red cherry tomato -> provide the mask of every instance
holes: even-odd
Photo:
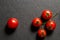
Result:
[[[38,27],[42,25],[42,20],[39,18],[34,18],[32,22],[33,26]]]
[[[54,30],[56,28],[56,24],[55,21],[51,20],[50,20],[45,24],[47,25],[45,25],[48,30]]]
[[[42,18],[45,20],[50,20],[48,19],[52,18],[52,11],[48,10],[43,10],[42,14]]]
[[[46,31],[43,29],[39,29],[38,31],[38,35],[41,39],[42,38],[46,37]]]
[[[17,28],[18,24],[18,20],[15,18],[9,18],[7,23],[8,27],[8,28],[12,28],[13,29]]]

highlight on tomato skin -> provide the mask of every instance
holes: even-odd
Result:
[[[55,30],[56,26],[56,22],[52,20],[51,20],[47,21],[47,23],[45,25],[45,26],[47,30],[51,30],[51,31]]]
[[[18,19],[14,18],[9,18],[7,23],[8,27],[8,28],[15,29],[17,28],[18,24]]]
[[[43,29],[39,29],[38,32],[38,36],[41,38],[45,38],[47,34],[46,32],[47,31]]]
[[[32,25],[36,27],[40,27],[42,24],[42,20],[39,18],[34,18],[32,21]]]
[[[47,9],[46,9],[42,11],[42,15],[41,16],[44,20],[48,20],[52,18],[52,11]]]

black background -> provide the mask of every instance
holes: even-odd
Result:
[[[31,29],[31,25],[32,19],[36,17],[40,17],[42,12],[42,10],[47,9],[51,10],[53,12],[53,16],[55,13],[58,13],[59,15],[55,17],[54,20],[55,20],[57,24],[56,28],[53,33],[45,38],[44,40],[60,40],[60,15],[59,17],[60,14],[59,14],[60,12],[60,0],[0,0],[0,40],[37,40],[36,36],[37,34],[37,30],[36,32],[32,32]],[[5,33],[5,29],[7,21],[10,17],[15,17],[19,20],[19,24],[16,30],[15,29],[15,33],[14,31],[13,33],[9,35]]]

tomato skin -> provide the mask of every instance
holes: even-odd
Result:
[[[46,30],[42,29],[39,29],[38,31],[38,35],[41,39],[42,38],[46,37]]]
[[[34,18],[32,22],[33,26],[38,27],[42,25],[42,20],[39,18]]]
[[[47,29],[52,31],[56,28],[56,24],[55,21],[51,20],[47,21],[47,22],[45,26]]]
[[[52,18],[52,11],[45,9],[47,10],[43,10],[42,12],[42,16],[41,16],[44,20],[48,20]]]
[[[7,23],[8,27],[9,28],[13,29],[17,28],[18,24],[18,20],[15,18],[9,18]]]

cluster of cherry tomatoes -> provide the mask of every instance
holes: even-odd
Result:
[[[33,19],[32,23],[34,27],[39,27],[40,28],[37,33],[40,38],[42,38],[46,37],[47,33],[45,29],[43,28],[42,27],[43,23],[44,25],[44,21],[42,21],[42,19],[45,20],[46,21],[44,27],[49,31],[53,31],[56,27],[56,22],[53,20],[51,19],[53,18],[52,11],[48,10],[43,10],[42,13],[41,17],[43,17],[41,18],[43,19],[37,17]]]
[[[45,26],[44,26],[48,31],[52,31],[56,28],[56,24],[54,20],[50,19],[53,17],[52,12],[53,11],[47,10],[43,10],[42,13],[41,18],[42,16],[43,20],[47,21],[45,22]],[[44,25],[44,21],[42,21],[42,19],[37,17],[33,19],[32,22],[33,26],[37,28],[40,28],[37,33],[39,34],[37,35],[41,38],[42,38],[46,37],[47,33],[45,29],[43,28],[42,27],[43,23]],[[7,23],[8,27],[8,28],[15,29],[17,28],[18,24],[18,20],[15,18],[9,18]]]

